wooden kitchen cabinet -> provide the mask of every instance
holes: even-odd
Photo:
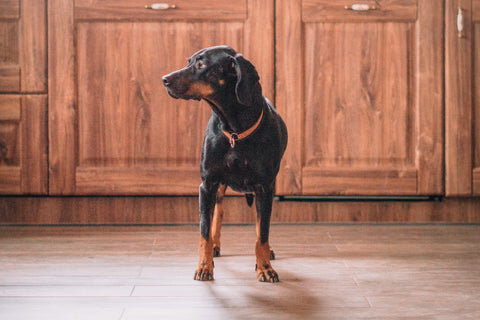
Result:
[[[443,195],[444,140],[443,105],[444,50],[443,33],[444,6],[442,1],[430,0],[340,1],[318,0],[281,0],[276,2],[276,103],[289,128],[289,144],[277,183],[278,193],[287,195]],[[350,10],[358,4],[366,11]]]
[[[447,196],[480,196],[480,0],[450,0],[446,2],[445,27],[446,72],[445,83],[445,94],[446,108],[445,112],[446,124],[446,176],[445,180]]]
[[[44,0],[2,0],[0,4],[0,194],[46,194],[48,190],[47,127],[47,96],[46,65],[47,59],[46,46],[46,5]]]
[[[167,95],[162,83],[162,76],[186,65],[186,59],[199,49],[214,45],[230,45],[257,65],[265,95],[273,99],[274,79],[274,0],[254,0],[228,1],[179,0],[171,3],[177,7],[164,10],[145,9],[148,2],[136,0],[78,0],[74,1],[52,0],[48,2],[49,28],[49,145],[50,193],[58,195],[112,195],[153,194],[176,195],[197,194],[200,182],[199,165],[204,130],[212,111],[205,102],[175,100]]]

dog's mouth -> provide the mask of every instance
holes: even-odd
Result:
[[[176,99],[191,100],[195,100],[200,101],[201,99],[200,97],[189,95],[183,93],[179,93],[175,91],[171,88],[170,87],[166,87],[167,92],[171,97]]]
[[[194,95],[190,94],[189,85],[186,85],[183,81],[179,81],[178,76],[179,72],[178,71],[171,74],[162,77],[163,82],[168,94],[172,97],[176,99],[193,100],[201,100],[201,97]]]

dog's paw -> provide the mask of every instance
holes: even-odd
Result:
[[[213,276],[213,265],[199,265],[196,271],[195,270],[194,280],[203,281],[209,281],[214,279]]]
[[[255,269],[257,274],[257,277],[258,281],[263,282],[269,282],[274,283],[279,282],[279,278],[277,273],[276,272],[270,265],[266,264],[262,266],[255,265]]]
[[[213,257],[220,257],[220,247],[216,246],[214,246],[213,251]]]

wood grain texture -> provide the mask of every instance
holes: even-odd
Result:
[[[255,259],[252,245],[255,240],[254,225],[224,226],[222,256],[215,259],[215,281],[197,282],[192,280],[192,265],[197,258],[198,226],[90,227],[1,227],[0,232],[0,307],[4,319],[73,319],[80,315],[91,320],[168,319],[250,319],[253,310],[255,319],[339,319],[396,319],[413,318],[436,319],[475,319],[479,317],[480,279],[477,266],[480,262],[478,226],[432,225],[413,226],[367,225],[272,225],[271,240],[278,258],[273,263],[280,276],[280,283],[266,286],[257,282],[253,268]]]
[[[418,170],[418,194],[440,194],[444,192],[443,172],[444,164],[444,122],[443,118],[444,108],[443,104],[444,94],[444,54],[443,50],[444,42],[442,32],[438,32],[438,28],[443,25],[444,4],[434,0],[423,0],[418,2],[418,19],[416,27],[417,34],[415,38],[416,56],[414,64],[416,81],[415,102],[415,107],[418,111],[416,126],[418,126],[416,163]]]
[[[5,194],[47,194],[48,174],[47,143],[47,100],[46,95],[1,95],[0,100],[0,142],[0,178],[1,182],[0,193]]]
[[[443,22],[443,7],[434,1],[426,0],[417,2],[385,2],[386,6],[404,6],[416,14],[405,20],[386,19],[380,23],[374,12],[365,13],[359,22],[350,16],[351,12],[340,8],[336,4],[319,1],[306,1],[302,11],[298,3],[282,2],[277,5],[277,98],[279,109],[284,111],[285,119],[290,130],[291,140],[279,179],[279,193],[314,193],[313,187],[338,182],[338,186],[330,185],[325,189],[332,193],[344,193],[347,189],[354,194],[363,190],[350,186],[360,184],[358,180],[350,185],[343,175],[345,166],[358,171],[357,180],[366,172],[378,171],[378,178],[383,181],[386,176],[381,172],[416,172],[417,183],[407,179],[401,184],[381,182],[376,191],[370,189],[364,192],[380,194],[395,194],[394,187],[398,186],[397,194],[443,194],[443,43],[442,33],[436,31]],[[337,9],[337,16],[333,22],[315,20],[313,6],[319,10]],[[320,170],[325,171],[331,180],[322,182]],[[333,179],[332,174],[337,167],[338,178]],[[313,17],[302,21],[301,14]],[[366,182],[369,186],[374,187],[375,183]],[[315,173],[307,178],[306,173]]]
[[[480,18],[473,25],[472,39],[473,43],[472,45],[473,55],[473,65],[471,71],[473,74],[472,94],[473,112],[474,125],[473,123],[473,148],[474,152],[473,167],[474,165],[473,174],[473,191],[476,196],[480,195],[480,176],[478,173],[480,170],[480,101]],[[480,16],[480,2],[477,1],[477,4],[473,12]]]
[[[329,170],[325,168],[320,169],[305,167],[302,172],[303,180],[303,194],[308,195],[347,195],[351,194],[374,195],[378,195],[380,190],[382,195],[415,195],[417,188],[417,171],[413,169],[401,171],[397,170],[381,170],[377,169],[373,170],[362,170],[357,168],[345,167],[343,170],[337,167],[333,169]]]
[[[139,6],[139,0],[123,1],[76,1],[74,6],[49,6],[54,18],[48,21],[57,28],[66,28],[69,32],[51,33],[49,40],[53,51],[50,68],[60,77],[67,78],[52,84],[50,96],[53,111],[50,132],[55,145],[51,149],[51,194],[198,194],[199,166],[204,129],[212,112],[206,103],[171,99],[164,89],[161,76],[185,66],[187,57],[205,47],[224,44],[232,46],[259,67],[265,94],[273,98],[273,1],[250,1],[247,14],[247,2],[205,2],[200,1],[175,3],[179,8],[157,13],[153,20],[130,9]],[[108,9],[121,20],[107,14],[99,20],[99,12]],[[95,179],[94,172],[99,172],[102,179]],[[232,20],[229,14],[235,15],[239,12],[243,13]],[[200,6],[196,17],[190,16]],[[144,9],[142,4],[141,9],[151,15],[152,11]],[[65,38],[66,44],[58,46]],[[64,69],[69,71],[64,74],[59,73]],[[115,172],[125,179],[115,177]],[[257,28],[260,23],[264,28]]]
[[[472,0],[472,22],[480,22],[480,0]]]
[[[22,93],[47,93],[47,29],[46,0],[22,0],[20,31],[20,37],[21,41],[20,50],[21,80],[20,86]]]
[[[302,3],[302,20],[306,22],[321,22],[344,21],[354,22],[391,21],[412,22],[417,19],[417,0],[386,0],[379,2],[371,1],[370,3],[366,2],[365,3],[376,7],[376,10],[362,11],[345,10],[345,6],[350,6],[357,2],[349,0],[332,1],[326,0],[304,0]]]
[[[93,227],[1,227],[0,238],[0,308],[5,319],[73,319],[80,315],[91,320],[168,319],[186,320],[195,319],[249,319],[253,314],[257,320],[270,319],[392,319],[412,318],[437,319],[475,319],[479,317],[479,240],[478,226],[418,226],[352,225],[348,226],[322,225],[272,225],[271,240],[279,258],[273,262],[280,275],[280,283],[266,286],[257,282],[253,270],[255,256],[252,249],[254,226],[228,226],[224,227],[222,256],[215,259],[215,281],[197,282],[192,280],[192,264],[196,259],[197,226]]]
[[[171,99],[164,89],[161,76],[185,65],[185,58],[201,48],[217,43],[227,43],[241,51],[243,46],[243,24],[239,23],[178,23],[133,23],[123,24],[101,23],[82,23],[78,25],[78,107],[79,125],[78,132],[79,166],[150,166],[164,167],[191,166],[198,170],[204,131],[211,113],[210,108],[204,103]],[[197,39],[187,44],[183,43],[186,37]],[[173,54],[167,53],[173,47]]]
[[[2,0],[0,3],[0,19],[18,19],[20,16],[20,0]]]
[[[275,36],[275,6],[273,0],[248,0],[248,17],[245,25],[244,38],[244,56],[248,58],[255,67],[260,77],[260,82],[262,86],[262,94],[275,104],[275,79],[274,75],[275,71],[275,46],[274,42]],[[263,50],[257,50],[260,46]]]
[[[473,195],[478,196],[480,195],[480,168],[476,168],[473,170],[472,179],[473,183],[472,184],[473,191]]]
[[[277,193],[285,195],[297,195],[302,193],[302,177],[301,172],[303,157],[303,146],[304,106],[303,93],[304,83],[303,50],[301,15],[301,6],[300,2],[292,0],[276,2],[276,104],[279,111],[286,123],[289,134],[289,139],[287,149],[281,164],[281,169],[277,179]]]
[[[129,195],[153,195],[157,194],[166,195],[173,195],[177,194],[194,195],[198,194],[198,188],[201,182],[198,168],[187,166],[189,167],[161,168],[117,168],[113,167],[101,168],[78,167],[76,171],[76,194],[85,195],[108,195],[112,194]]]
[[[42,224],[64,225],[85,224],[197,224],[199,219],[198,210],[198,197],[117,197],[113,196],[103,197],[0,197],[0,224],[25,224],[29,225]],[[442,201],[388,201],[384,202],[352,201],[321,201],[315,202],[273,201],[272,223],[351,223],[355,222],[388,223],[480,223],[480,198],[449,198]],[[254,208],[248,208],[244,197],[226,197],[224,201],[225,216],[223,220],[224,224],[235,223],[256,223],[256,214]]]
[[[19,53],[19,24],[18,20],[0,20],[0,38],[2,41],[2,48],[0,51],[0,92],[19,92],[20,88],[20,76]]]
[[[415,113],[409,105],[409,68],[408,45],[412,25],[395,23],[343,24],[324,23],[326,24],[305,24],[305,64],[310,67],[305,68],[305,123],[305,167],[322,167],[341,166],[366,167],[370,166],[413,167],[415,146],[411,129]]]
[[[5,166],[1,165],[0,168],[0,194],[21,194],[21,168],[18,166]]]
[[[474,35],[470,27],[471,23],[471,1],[457,0],[455,1],[447,1],[446,9],[445,28],[446,35],[445,40],[445,114],[446,122],[445,127],[446,133],[445,160],[446,164],[445,181],[445,191],[447,196],[470,196],[472,192],[473,148],[472,121],[472,77],[472,39]],[[457,23],[456,19],[458,7],[464,8],[466,14],[464,16],[466,38],[458,38]]]
[[[49,111],[48,115],[49,133],[49,192],[54,195],[63,194],[72,194],[75,189],[75,168],[77,156],[75,145],[77,123],[75,81],[75,57],[74,34],[73,5],[72,1],[53,0],[48,2],[48,53],[48,99]]]
[[[0,105],[0,167],[6,167],[3,169],[15,168],[21,165],[20,159],[21,151],[21,136],[19,128],[21,120],[21,105],[19,96],[13,95],[2,95],[0,98],[1,107]]]
[[[2,41],[2,47],[0,50],[0,92],[45,93],[46,93],[46,64],[47,60],[46,45],[46,4],[45,0],[24,0],[20,9],[20,1],[15,1],[7,0],[0,3],[0,38]]]
[[[151,3],[141,0],[110,0],[104,1],[90,0],[75,1],[75,20],[103,20],[153,21],[158,20],[162,21],[185,20],[211,21],[216,20],[228,21],[239,20],[245,20],[247,16],[247,0],[235,1],[209,0],[210,1],[198,0],[177,0],[172,2],[177,8],[165,10],[156,10],[146,9],[144,5],[151,5]]]
[[[21,110],[20,95],[0,95],[0,121],[16,121],[20,120],[21,116]]]
[[[43,195],[48,194],[48,126],[47,95],[22,95],[22,120],[20,126],[22,140],[21,143],[21,161],[22,165],[21,176],[21,186],[22,194],[30,194]]]

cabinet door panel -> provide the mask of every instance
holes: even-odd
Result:
[[[446,56],[446,148],[446,196],[480,196],[480,125],[480,75],[480,0],[451,0],[446,2],[445,25],[446,40],[445,44]],[[463,32],[459,33],[457,21],[460,13],[463,17]]]
[[[480,195],[480,1],[474,1],[474,17],[473,21],[474,25],[472,37],[473,37],[473,66],[472,70],[474,75],[473,80],[474,83],[473,88],[473,92],[474,122],[474,158],[473,181],[473,193],[476,197]]]
[[[0,3],[0,38],[2,42],[0,50],[0,92],[11,93],[46,93],[46,18],[45,9],[46,5],[44,0],[24,0],[21,7],[19,0],[7,0]]]
[[[289,145],[278,184],[280,194],[329,195],[404,195],[441,194],[443,190],[443,169],[442,83],[443,71],[442,36],[434,31],[442,22],[442,7],[433,1],[383,1],[373,10],[358,12],[344,9],[347,3],[318,0],[303,0],[302,11],[297,1],[281,1],[277,6],[277,95],[277,105],[286,119],[294,145]]]
[[[47,159],[47,142],[46,95],[0,95],[0,194],[46,194],[48,186]]]
[[[199,49],[213,45],[228,44],[257,64],[266,94],[271,96],[273,92],[273,1],[250,1],[247,9],[246,1],[233,3],[196,1],[178,1],[176,9],[155,12],[144,8],[139,1],[101,1],[77,1],[73,4],[50,4],[51,28],[62,27],[70,32],[51,33],[51,74],[59,75],[50,86],[51,172],[51,192],[61,194],[196,194],[200,183],[199,166],[204,129],[212,112],[205,102],[175,100],[168,96],[162,82],[161,76],[186,65],[186,59]],[[113,10],[101,19],[98,11]],[[265,22],[265,28],[255,28],[259,21]],[[226,21],[229,14],[236,19]],[[69,53],[73,59],[66,58],[65,52]],[[135,10],[146,13],[137,15]],[[72,124],[66,127],[65,122]]]

